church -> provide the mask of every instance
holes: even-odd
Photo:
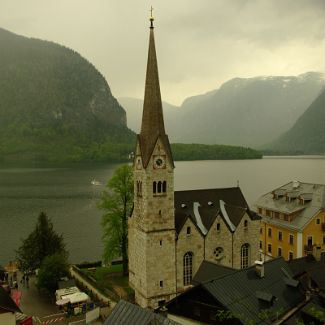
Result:
[[[135,291],[135,301],[142,307],[156,308],[190,288],[192,279],[204,260],[235,269],[246,268],[259,259],[259,243],[260,217],[250,209],[239,187],[180,191],[174,191],[174,163],[168,136],[165,131],[154,36],[153,16],[150,20],[149,48],[148,55],[141,131],[137,136],[137,140],[133,166],[134,172],[134,209],[128,221],[129,284]]]

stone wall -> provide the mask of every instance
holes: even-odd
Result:
[[[208,261],[230,267],[232,267],[232,234],[222,217],[218,215],[210,229],[206,237],[205,250],[205,259]],[[219,224],[219,231],[217,228],[217,224]],[[221,254],[221,248],[223,252]]]
[[[184,286],[183,276],[184,268],[183,263],[184,259],[184,255],[188,252],[193,252],[193,263],[192,270],[193,278],[204,258],[204,240],[203,236],[195,225],[194,225],[192,221],[189,217],[178,235],[178,238],[176,243],[177,277],[177,292],[181,292],[188,288]],[[191,233],[187,235],[187,227],[190,227]]]

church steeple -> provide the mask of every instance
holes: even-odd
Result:
[[[145,88],[145,92],[143,110],[141,130],[139,137],[140,148],[144,167],[146,167],[150,159],[150,157],[153,151],[158,138],[160,137],[166,148],[167,154],[172,165],[173,163],[168,137],[165,132],[163,113],[160,89],[158,69],[154,36],[154,28],[153,23],[154,19],[151,13],[150,22],[150,28],[149,45],[147,65]]]

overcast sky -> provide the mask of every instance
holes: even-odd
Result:
[[[246,77],[262,75],[295,75],[309,71],[325,72],[325,0],[154,0],[150,1],[138,0],[0,0],[0,26],[18,34],[57,42],[75,50],[94,64],[105,76],[115,97],[143,97],[146,60],[147,56],[149,24],[148,20],[150,6],[154,6],[156,44],[162,94],[163,100],[179,105],[187,97],[206,92],[219,87],[222,83],[234,77]]]

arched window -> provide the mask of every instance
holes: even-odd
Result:
[[[183,280],[184,286],[189,285],[191,284],[192,278],[192,270],[193,258],[193,254],[192,252],[188,252],[184,255],[183,262]]]
[[[187,235],[190,235],[191,233],[191,228],[189,225],[187,228]]]
[[[163,193],[166,193],[166,181],[163,181]]]
[[[157,192],[160,193],[161,193],[162,189],[162,183],[160,180],[158,183],[158,188]]]
[[[246,243],[241,246],[241,267],[242,269],[247,268],[250,264],[250,245],[247,243]]]
[[[217,223],[216,227],[218,232],[220,231],[220,223]]]
[[[248,221],[246,220],[244,220],[244,228],[247,228],[248,226]]]
[[[155,180],[153,183],[153,194],[156,194],[157,188],[157,184]]]

